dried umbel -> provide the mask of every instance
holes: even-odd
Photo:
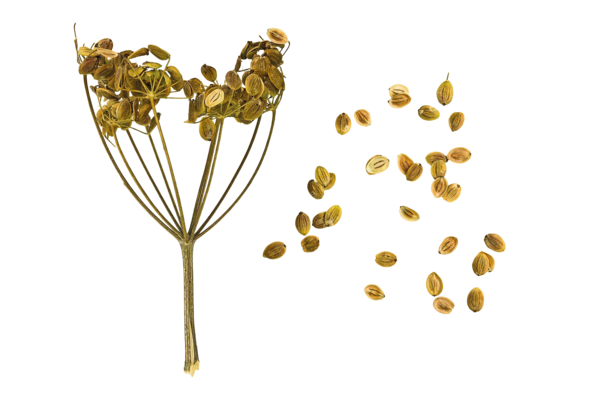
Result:
[[[315,178],[318,183],[324,188],[329,184],[330,180],[330,175],[328,171],[323,167],[319,165],[316,169],[315,174]]]
[[[465,119],[465,115],[461,112],[454,112],[449,118],[449,124],[450,128],[453,132],[458,130],[463,126]]]
[[[460,147],[452,149],[447,156],[449,160],[455,163],[459,163],[459,164],[467,162],[471,157],[471,152],[467,149],[463,147]]]
[[[484,241],[487,247],[492,250],[498,252],[504,252],[506,248],[505,242],[504,241],[499,235],[495,234],[487,234],[484,239]]]
[[[308,253],[316,251],[319,247],[320,243],[319,238],[315,236],[307,236],[301,241],[301,245],[303,249],[303,251]]]
[[[469,293],[467,299],[467,304],[470,310],[474,312],[478,312],[482,310],[484,303],[484,295],[480,288],[473,288]]]
[[[414,164],[411,158],[404,154],[400,154],[397,158],[397,164],[399,169],[402,174],[406,175],[411,166]]]
[[[411,222],[418,221],[420,218],[419,214],[414,210],[405,206],[401,206],[400,209],[400,214],[402,218],[406,220]]]
[[[370,114],[367,110],[361,109],[354,113],[354,116],[356,121],[360,126],[367,127],[371,125],[371,116]]]
[[[405,94],[400,94],[396,95],[393,95],[389,101],[388,99],[388,104],[393,108],[398,108],[396,109],[402,108],[406,106],[411,103],[411,98],[409,95]]]
[[[444,255],[451,254],[456,248],[458,244],[458,239],[455,237],[449,236],[444,239],[440,245],[438,251],[438,253]]]
[[[435,120],[439,118],[440,114],[438,110],[431,106],[426,105],[419,108],[418,113],[420,118],[427,121],[431,121]]]
[[[385,296],[382,290],[379,286],[372,284],[365,286],[364,290],[367,297],[371,299],[372,300],[381,300],[386,297]]]
[[[446,191],[443,195],[443,199],[450,203],[456,201],[459,197],[461,192],[461,188],[459,184],[453,183],[453,184],[449,185]]]
[[[448,188],[448,184],[447,180],[443,177],[439,177],[441,178],[436,178],[432,184],[431,189],[432,193],[435,198],[439,198],[443,196],[446,192]]]
[[[313,217],[312,226],[317,229],[323,229],[327,227],[327,226],[325,218],[326,212],[322,212],[317,214]]]
[[[301,235],[305,236],[309,233],[310,229],[311,222],[309,217],[306,213],[300,212],[296,218],[295,222],[295,226],[297,230]]]
[[[434,299],[433,304],[434,309],[440,313],[445,314],[450,314],[452,311],[454,307],[454,303],[449,299],[441,296]]]
[[[397,258],[394,254],[390,252],[384,251],[385,252],[381,252],[376,255],[375,262],[379,265],[383,267],[389,267],[393,266],[397,262]]]
[[[385,157],[380,155],[376,155],[369,160],[366,165],[366,172],[370,175],[374,175],[382,172],[386,170],[389,166],[389,160]]]
[[[441,160],[436,160],[438,161],[433,162],[431,166],[431,174],[434,179],[445,177],[445,175],[447,171],[446,162]]]
[[[286,250],[286,245],[282,242],[273,242],[266,247],[263,253],[263,257],[270,259],[276,259],[280,258],[285,254]]]
[[[440,85],[436,93],[438,101],[444,106],[448,104],[452,101],[453,97],[453,87],[451,83],[448,79],[449,77],[449,72],[447,78],[441,85]]]
[[[347,114],[343,113],[337,117],[335,122],[336,130],[340,135],[344,135],[350,131],[351,127],[351,120],[350,118]]]
[[[389,88],[389,93],[390,97],[392,97],[396,95],[403,95],[401,94],[408,95],[409,93],[409,89],[405,86],[400,84],[396,84]]]
[[[426,287],[428,292],[433,296],[438,296],[443,290],[443,283],[440,277],[434,272],[432,272],[428,277],[426,281]]]
[[[409,168],[406,173],[406,177],[407,181],[416,181],[422,175],[423,169],[422,165],[419,163],[413,163]]]
[[[328,210],[325,214],[325,218],[324,216],[326,226],[330,227],[336,225],[339,221],[341,218],[342,214],[342,210],[340,206],[336,205],[335,205],[328,209]]]
[[[335,173],[330,173],[330,178],[329,182],[324,188],[324,190],[329,190],[335,185],[336,181],[336,177]]]
[[[483,275],[488,272],[492,271],[495,265],[493,258],[488,254],[484,252],[479,252],[474,259],[472,264],[472,268],[475,274],[479,276]]]
[[[448,158],[443,153],[439,152],[431,152],[433,153],[429,153],[426,157],[426,162],[430,165],[431,165],[436,161],[440,160],[446,162],[448,161]]]
[[[311,196],[316,199],[322,199],[324,195],[324,188],[318,183],[314,180],[310,180],[307,185],[308,191]]]

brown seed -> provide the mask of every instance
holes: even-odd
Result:
[[[322,199],[324,195],[324,190],[322,186],[314,180],[310,180],[308,183],[308,190],[311,196],[315,198],[316,199]]]
[[[284,243],[280,242],[273,242],[266,247],[263,253],[263,257],[270,259],[277,259],[281,257],[285,254],[286,250],[286,247]]]
[[[313,217],[312,226],[317,229],[322,229],[327,227],[327,225],[325,219],[326,212],[322,212],[317,214]]]
[[[95,50],[99,55],[103,56],[108,59],[111,59],[117,57],[119,54],[116,52],[111,50],[99,48],[95,49]]]
[[[474,259],[472,264],[472,268],[475,274],[479,276],[483,275],[490,271],[490,260],[489,255],[483,252],[479,252]]]
[[[336,118],[335,127],[336,125],[336,130],[339,134],[344,135],[350,131],[351,127],[351,122],[350,118],[347,114],[343,113]]]
[[[200,135],[203,139],[207,141],[211,141],[212,138],[216,131],[216,127],[213,121],[209,118],[204,117],[200,122],[199,127],[199,131]]]
[[[296,228],[301,235],[305,236],[309,233],[311,221],[308,215],[302,212],[300,212],[296,218],[295,223]]]
[[[413,162],[411,158],[404,154],[400,154],[397,158],[397,164],[399,169],[402,174],[406,175],[409,169],[413,164]]]
[[[285,83],[284,79],[283,74],[277,67],[271,65],[267,68],[268,74],[269,79],[277,89],[281,90],[285,89]]]
[[[444,255],[451,254],[456,248],[458,244],[458,239],[455,237],[450,236],[444,239],[439,247],[438,253]]]
[[[166,51],[157,46],[153,45],[148,45],[148,50],[149,48],[150,53],[160,60],[167,60],[170,58],[170,54]]]
[[[454,303],[449,299],[441,296],[434,299],[433,304],[434,309],[440,313],[445,314],[450,314],[452,311],[454,307]]]
[[[469,292],[467,300],[467,304],[470,310],[474,312],[479,312],[483,308],[484,302],[484,295],[480,288],[474,288]]]
[[[308,253],[316,251],[319,247],[320,243],[319,238],[315,236],[307,236],[301,241],[301,245],[303,249],[304,252],[308,252]]]
[[[79,66],[79,73],[82,74],[93,74],[98,66],[98,59],[94,57],[92,57],[84,60]]]
[[[129,55],[128,58],[129,60],[136,58],[136,57],[145,56],[149,54],[149,49],[144,47],[143,47]]]
[[[409,93],[409,89],[405,86],[400,84],[396,84],[389,88],[389,93],[390,97],[403,94],[408,95]]]
[[[385,252],[381,252],[376,255],[375,262],[379,265],[383,267],[389,267],[393,266],[397,262],[397,258],[394,254],[390,252],[384,251]]]
[[[503,240],[499,235],[495,234],[488,234],[484,237],[484,241],[487,247],[492,250],[498,252],[504,252],[506,248],[505,242]]]
[[[325,188],[329,183],[330,179],[330,175],[328,171],[323,167],[319,165],[316,169],[315,174],[315,178],[318,183]]]
[[[370,175],[378,174],[386,170],[389,166],[389,160],[385,157],[380,155],[377,155],[370,158],[366,165],[366,172]]]
[[[448,184],[447,180],[443,177],[434,180],[433,184],[432,182],[431,190],[435,198],[439,198],[443,196],[446,192],[448,188]]]
[[[448,160],[449,160],[455,163],[459,163],[459,164],[467,162],[471,157],[471,152],[467,149],[463,147],[457,147],[459,148],[452,149],[448,154]]]
[[[416,211],[405,206],[401,206],[400,209],[400,214],[402,218],[406,220],[411,222],[418,221],[420,218],[419,214]]]
[[[435,161],[440,160],[446,162],[448,161],[448,159],[443,153],[439,152],[431,152],[433,153],[429,153],[426,157],[426,162],[430,165],[432,165]]]
[[[199,93],[203,93],[205,90],[203,83],[197,78],[191,78],[189,81],[192,87],[194,93],[199,94]]]
[[[216,69],[206,64],[204,64],[201,68],[201,72],[205,79],[206,79],[211,82],[212,82],[216,81],[217,77],[217,73]]]
[[[487,272],[492,272],[494,270],[495,266],[495,262],[494,258],[490,255],[486,253],[483,253],[488,257],[489,263],[489,271]]]
[[[447,201],[448,202],[453,202],[459,198],[461,192],[461,188],[459,184],[454,183],[449,185],[446,191],[443,195],[443,199]]]
[[[252,74],[248,76],[245,82],[246,90],[250,96],[260,96],[264,90],[264,86],[263,82],[261,78],[258,74]]]
[[[449,118],[449,125],[451,129],[453,132],[458,130],[463,126],[465,119],[465,115],[461,112],[454,112]]]
[[[276,28],[271,28],[267,30],[267,37],[268,35],[270,41],[277,44],[284,44],[288,42],[288,38],[284,31],[280,29]]]
[[[342,210],[340,206],[336,205],[335,205],[328,209],[328,210],[325,214],[325,222],[328,227],[329,227],[333,226],[337,224],[341,218],[342,214]]]
[[[423,169],[422,165],[419,163],[413,163],[408,170],[406,174],[406,179],[409,181],[416,181],[422,175]]]
[[[431,106],[426,105],[421,107],[418,111],[420,118],[427,121],[431,121],[435,120],[439,118],[440,114],[438,110]]]
[[[384,298],[385,298],[385,296],[382,290],[379,286],[372,284],[365,286],[364,290],[367,297],[371,299],[372,300],[380,300]]]
[[[367,110],[361,109],[354,113],[354,116],[357,123],[362,126],[367,127],[371,125],[371,116],[370,114]]]
[[[393,108],[398,108],[396,109],[402,108],[408,105],[411,101],[411,97],[407,94],[400,94],[398,95],[394,95],[389,101],[388,99],[388,104]]]
[[[241,79],[236,71],[228,71],[225,78],[225,82],[232,90],[236,90],[242,87],[242,81]]]
[[[446,163],[447,162],[440,160],[436,160],[431,166],[431,173],[433,178],[435,179],[446,176],[445,175],[447,170]]]
[[[332,188],[334,186],[336,181],[336,177],[335,173],[330,173],[330,180],[327,186],[324,187],[324,190],[328,190]]]
[[[433,296],[437,296],[442,293],[443,287],[443,283],[440,277],[434,272],[432,272],[428,277],[426,281],[426,287],[428,292]]]
[[[186,98],[190,98],[192,97],[194,93],[193,88],[190,82],[188,81],[184,81],[183,89],[184,91],[184,95]]]
[[[452,101],[453,97],[453,87],[451,83],[448,79],[449,75],[449,72],[447,78],[447,79],[440,85],[436,93],[438,101],[444,106],[448,104]]]

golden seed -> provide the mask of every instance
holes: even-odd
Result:
[[[479,312],[483,308],[484,302],[484,295],[480,288],[475,288],[470,291],[468,295],[467,302],[469,309],[474,312]]]
[[[484,252],[479,252],[474,259],[472,264],[472,268],[475,274],[479,276],[483,275],[490,271],[490,260],[489,255]]]
[[[366,110],[362,109],[355,112],[354,115],[356,122],[360,125],[366,127],[370,126],[372,121],[371,120],[371,116],[369,112]]]
[[[504,252],[506,248],[505,242],[503,240],[499,235],[495,234],[487,234],[484,239],[484,241],[487,247],[492,250],[498,252]]]
[[[277,44],[284,44],[288,42],[288,38],[284,31],[280,29],[275,28],[271,28],[267,30],[267,37],[268,35],[270,41]]]
[[[421,107],[418,111],[420,118],[427,121],[431,121],[435,120],[439,118],[440,114],[438,110],[431,106],[426,105]]]
[[[392,97],[396,95],[402,95],[400,94],[408,95],[409,93],[409,89],[405,86],[400,84],[396,84],[389,88],[389,93],[390,97]]]
[[[326,188],[329,183],[330,179],[330,175],[328,171],[323,167],[319,165],[316,169],[315,174],[315,178],[318,183],[325,188]]]
[[[409,169],[413,164],[413,162],[411,158],[404,154],[400,154],[397,158],[397,164],[399,169],[402,174],[406,175]]]
[[[241,79],[236,71],[228,71],[225,78],[225,82],[232,90],[236,90],[242,87],[242,81]]]
[[[458,130],[463,126],[465,119],[465,115],[461,112],[454,112],[449,118],[449,125],[451,129],[453,132]]]
[[[212,91],[205,97],[205,103],[206,107],[210,108],[218,105],[222,102],[223,102],[225,96],[223,91],[220,89],[216,89]]]
[[[280,242],[273,242],[266,247],[263,253],[263,257],[270,259],[277,259],[281,257],[285,254],[286,250],[286,247],[284,243]]]
[[[111,50],[99,48],[95,49],[95,50],[99,55],[103,56],[108,59],[110,59],[118,56],[119,54],[116,52]]]
[[[495,266],[495,262],[494,258],[490,255],[486,253],[484,253],[488,258],[489,264],[489,268],[488,272],[492,272],[494,270]]]
[[[426,287],[428,292],[433,296],[437,296],[442,293],[443,287],[443,283],[440,277],[434,272],[432,272],[428,277],[426,281]]]
[[[194,93],[198,94],[199,93],[203,93],[205,90],[203,83],[197,78],[191,78],[189,81],[192,87]]]
[[[129,55],[127,58],[131,60],[131,59],[142,56],[145,56],[149,54],[149,49],[144,47],[143,47]]]
[[[264,90],[264,84],[261,78],[258,74],[252,74],[248,76],[245,82],[246,90],[250,96],[260,96]]]
[[[445,297],[438,297],[434,299],[433,304],[434,309],[440,313],[445,314],[450,314],[452,311],[454,307],[454,303],[449,299]]]
[[[184,92],[184,96],[189,99],[190,98],[193,96],[194,92],[193,93],[193,88],[190,82],[186,80],[186,81],[182,82],[184,83],[183,88]]]
[[[305,236],[309,233],[310,229],[310,223],[311,223],[310,219],[308,215],[302,212],[300,212],[296,218],[295,223],[296,228],[299,233],[304,236]]]
[[[452,149],[448,154],[448,160],[452,161],[452,162],[461,164],[467,162],[471,157],[471,152],[467,149],[463,147],[457,147],[459,148]]]
[[[393,253],[385,251],[381,252],[376,255],[375,262],[379,265],[383,267],[390,267],[394,265],[397,261],[397,258]]]
[[[327,227],[327,225],[325,219],[326,212],[322,212],[317,214],[313,217],[312,226],[316,228],[317,229],[322,229]]]
[[[441,160],[447,163],[448,159],[443,153],[439,152],[431,152],[433,153],[429,153],[426,157],[426,162],[430,165],[432,165],[434,161]]]
[[[434,180],[433,184],[432,182],[431,190],[435,198],[439,198],[443,196],[446,192],[448,188],[448,184],[447,180],[443,177]]]
[[[400,214],[402,218],[406,220],[411,222],[418,221],[420,218],[419,214],[416,211],[409,208],[405,206],[401,206],[400,209]]]
[[[146,61],[146,62],[143,63],[142,66],[154,69],[158,69],[162,67],[162,65],[158,63]]]
[[[204,64],[201,68],[201,72],[205,79],[206,79],[211,82],[212,82],[216,81],[217,77],[217,72],[215,68],[207,65],[208,64]]]
[[[423,169],[422,165],[419,163],[413,163],[410,167],[406,173],[406,179],[409,181],[416,181],[422,175]]]
[[[148,45],[148,50],[149,48],[150,53],[160,60],[167,60],[170,58],[170,54],[166,51],[157,46],[153,45]]]
[[[88,58],[83,61],[79,66],[79,73],[82,74],[93,74],[97,68],[98,66],[98,60],[99,59],[91,57],[93,58]]]
[[[393,108],[398,108],[396,109],[402,108],[411,103],[411,97],[407,94],[397,94],[399,95],[394,95],[389,101],[388,99],[388,104]]]
[[[446,163],[445,161],[441,160],[436,160],[431,166],[431,173],[433,178],[435,179],[446,176],[445,175],[447,170]]]
[[[385,296],[382,290],[379,286],[372,284],[371,285],[367,285],[364,289],[366,296],[372,300],[380,300],[384,298]]]
[[[389,160],[385,157],[380,155],[376,155],[369,160],[366,165],[366,172],[370,175],[378,174],[386,170],[389,166]]]
[[[330,180],[327,186],[324,187],[324,190],[328,190],[332,188],[334,186],[336,181],[336,177],[335,173],[330,173]]]
[[[308,190],[311,196],[315,198],[316,199],[322,199],[324,195],[324,190],[322,186],[314,180],[310,180],[308,183]]]
[[[459,184],[454,183],[449,185],[446,191],[443,195],[442,198],[448,202],[453,202],[459,198],[461,192],[461,188]]]
[[[458,239],[455,237],[449,236],[451,237],[446,237],[442,242],[440,246],[439,245],[438,253],[444,255],[451,254],[456,248],[458,244]]]
[[[342,214],[342,210],[340,206],[337,205],[331,206],[325,214],[325,222],[328,227],[329,227],[333,226],[337,224],[341,218]]]
[[[339,134],[344,135],[350,131],[351,127],[351,122],[350,118],[347,114],[343,113],[336,118],[335,127],[336,125],[336,130]]]
[[[116,113],[117,119],[122,121],[131,119],[132,115],[132,104],[130,100],[128,99],[123,99],[119,104],[118,109],[117,107]]]
[[[452,101],[453,97],[453,87],[450,81],[448,80],[449,74],[448,75],[446,81],[445,81],[441,84],[437,90],[437,93],[436,93],[438,101],[444,106],[448,104]]]
[[[308,252],[308,253],[316,251],[319,247],[320,243],[319,238],[315,236],[307,236],[301,241],[301,245],[303,249],[304,252]]]
[[[210,142],[213,136],[216,131],[216,127],[213,121],[209,118],[205,117],[200,122],[199,127],[199,131],[200,135],[203,139]]]
[[[285,83],[284,79],[283,74],[278,68],[272,65],[271,65],[267,68],[268,74],[268,76],[270,80],[277,89],[281,90],[285,89]]]

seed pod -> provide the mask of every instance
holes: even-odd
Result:
[[[153,55],[160,60],[167,60],[170,58],[170,54],[164,50],[157,46],[153,45],[148,45],[149,50],[152,54]]]
[[[104,38],[104,39],[99,40],[96,45],[97,48],[112,50],[113,48],[113,44],[114,44],[112,40],[108,38]]]
[[[264,52],[264,56],[266,56],[269,60],[271,65],[275,67],[278,67],[283,64],[283,57],[281,52],[277,49],[268,49]]]
[[[314,180],[310,180],[308,183],[308,189],[309,193],[313,198],[318,199],[322,199],[324,195],[324,190],[322,186]]]
[[[463,126],[465,119],[465,115],[461,112],[454,112],[449,118],[449,125],[451,129],[453,132],[458,130]]]
[[[397,262],[397,258],[394,254],[390,252],[384,251],[385,252],[381,252],[376,255],[375,262],[379,265],[383,267],[389,267],[393,266]]]
[[[433,153],[429,153],[426,157],[426,162],[430,165],[432,165],[435,161],[440,160],[441,160],[447,163],[448,159],[443,153],[439,152],[431,152]]]
[[[162,65],[158,63],[146,61],[146,62],[143,63],[142,66],[145,67],[153,69],[158,69],[162,67]]]
[[[242,114],[243,118],[247,120],[251,121],[261,116],[264,111],[266,107],[266,102],[259,98],[251,101],[245,105],[246,107]]]
[[[393,108],[398,108],[396,109],[402,108],[409,104],[410,104],[411,100],[410,96],[406,94],[397,94],[399,95],[394,95],[389,101],[388,99],[388,104]]]
[[[206,64],[204,64],[201,68],[201,72],[205,79],[206,79],[211,82],[215,82],[217,78],[217,73],[216,69]]]
[[[342,210],[340,206],[336,205],[332,206],[332,208],[331,206],[325,214],[325,218],[324,216],[326,226],[330,227],[336,225],[339,221],[341,218],[342,214]]]
[[[234,69],[235,72],[239,72],[240,68],[241,68],[242,60],[241,56],[238,56]]]
[[[149,54],[149,49],[144,47],[143,47],[134,52],[128,56],[128,60],[129,58],[130,60],[141,56],[145,56]]]
[[[232,90],[236,90],[238,89],[242,86],[242,82],[241,79],[238,74],[234,71],[228,71],[225,78],[225,82]]]
[[[384,298],[385,298],[385,296],[383,292],[379,286],[372,284],[365,286],[364,290],[367,297],[371,299],[372,300],[380,300]]]
[[[329,183],[330,181],[330,175],[328,171],[323,167],[319,165],[316,169],[315,174],[315,178],[318,183],[325,188]]]
[[[423,166],[419,163],[413,163],[410,167],[406,173],[406,177],[407,181],[416,181],[421,175],[423,171]]]
[[[281,90],[285,89],[285,83],[284,79],[283,74],[279,69],[273,66],[269,66],[267,69],[269,79],[277,89]]]
[[[194,105],[195,107],[195,111],[198,115],[202,115],[206,113],[206,109],[205,102],[204,97],[205,99],[204,93],[197,95],[195,101]]]
[[[389,93],[390,97],[403,94],[408,95],[409,93],[409,89],[405,86],[400,84],[396,84],[389,88]]]
[[[240,56],[243,60],[247,59],[247,54],[249,50],[252,46],[252,41],[248,41],[245,45],[240,54]]]
[[[183,79],[182,75],[178,69],[174,66],[170,66],[165,69],[165,70],[169,75],[171,79],[174,83],[182,80]]]
[[[268,67],[270,67],[271,66],[270,61],[267,57],[263,56],[256,56],[252,59],[250,67],[254,72],[262,77],[266,77],[268,74]]]
[[[483,275],[488,272],[489,272],[490,268],[490,260],[487,254],[483,252],[479,252],[474,259],[472,264],[472,268],[475,274],[479,276]]]
[[[123,99],[119,104],[116,111],[116,115],[117,119],[121,121],[130,120],[132,116],[132,105],[130,100],[128,99]]]
[[[435,120],[439,118],[440,114],[438,110],[431,106],[426,105],[421,107],[418,111],[420,118],[427,121],[431,121]]]
[[[205,97],[205,104],[207,108],[210,108],[218,105],[223,102],[225,96],[223,91],[220,89],[216,89],[212,91]]]
[[[277,259],[281,257],[285,254],[286,250],[286,246],[284,243],[280,242],[273,242],[266,247],[263,253],[263,257],[270,259]]]
[[[471,157],[471,152],[467,149],[463,147],[459,147],[459,148],[452,149],[448,154],[448,160],[452,161],[452,162],[461,164],[467,162]]]
[[[330,180],[327,186],[324,187],[324,190],[328,190],[332,188],[334,185],[336,181],[336,177],[335,173],[330,173]]]
[[[300,212],[296,218],[295,223],[296,228],[301,235],[305,236],[309,233],[310,229],[310,219],[308,215],[302,212]]]
[[[98,59],[94,57],[90,57],[92,58],[86,58],[79,66],[79,73],[83,75],[89,74],[93,74],[98,66]]]
[[[326,212],[322,212],[317,214],[313,217],[312,226],[317,229],[323,229],[327,227],[327,225],[325,221],[325,218]]]
[[[397,158],[397,164],[399,169],[402,174],[406,175],[409,169],[413,164],[413,162],[411,158],[404,154],[400,154]]]
[[[303,251],[308,253],[316,251],[319,247],[320,243],[319,238],[315,236],[307,236],[301,241],[301,245],[303,249]]]
[[[108,89],[104,89],[101,88],[97,89],[96,93],[98,96],[103,97],[108,100],[117,100],[118,98],[115,93],[112,90]]]
[[[199,131],[200,135],[203,139],[207,141],[211,141],[212,138],[216,131],[216,127],[214,123],[210,118],[204,117],[200,122],[199,127]]]
[[[266,81],[264,82],[265,90],[270,96],[275,97],[278,93],[279,91],[270,81]]]
[[[448,184],[447,180],[443,177],[434,180],[431,187],[432,194],[433,194],[435,198],[439,198],[443,196],[446,192],[448,188]]]
[[[189,80],[189,81],[192,87],[194,93],[199,94],[203,93],[205,90],[204,84],[197,78],[193,78]]]
[[[446,164],[447,163],[441,160],[436,160],[431,166],[431,173],[433,178],[435,179],[446,176],[445,175],[447,170]]]
[[[250,96],[259,96],[264,90],[264,85],[262,80],[259,75],[255,74],[250,74],[252,75],[248,76],[245,82],[246,90]]]
[[[268,35],[270,41],[277,44],[285,44],[288,42],[288,38],[285,32],[280,29],[275,28],[271,28],[267,30],[267,37]]]
[[[443,283],[440,277],[434,272],[432,272],[428,277],[426,281],[426,287],[428,292],[433,296],[437,296],[442,293],[443,287]]]
[[[453,202],[459,198],[461,192],[461,188],[459,184],[454,183],[450,185],[449,185],[446,191],[443,195],[443,199],[447,201],[448,202]]]
[[[154,129],[157,125],[157,117],[158,115],[158,121],[160,121],[161,113],[157,113],[157,115],[152,117],[151,120],[150,124],[146,127],[147,133],[150,134]]]
[[[186,80],[183,83],[184,96],[187,98],[191,98],[192,97],[194,93],[193,88],[190,82]]]
[[[372,122],[370,113],[367,110],[361,109],[354,113],[354,116],[357,123],[361,126],[367,127],[371,125],[371,121]]]
[[[405,206],[401,206],[400,209],[400,214],[402,218],[406,220],[411,222],[418,221],[420,218],[419,214],[416,211]]]
[[[366,165],[366,172],[370,175],[378,174],[386,170],[389,166],[389,160],[385,157],[380,155],[376,155],[369,160]]]
[[[336,118],[335,127],[336,125],[336,130],[340,135],[344,135],[350,131],[351,127],[351,122],[350,118],[347,114],[343,113]]]
[[[440,313],[445,314],[450,314],[452,311],[454,307],[454,303],[449,299],[445,297],[438,297],[434,299],[433,304],[434,309]]]
[[[438,253],[444,255],[451,254],[456,248],[458,244],[458,239],[455,237],[449,236],[451,237],[446,237],[442,242],[440,246],[439,245]]]
[[[447,78],[442,84],[441,84],[437,90],[437,98],[440,103],[441,104],[445,106],[451,102],[453,98],[453,87],[451,83],[448,79],[449,75],[449,72]]]
[[[487,234],[484,239],[484,241],[487,247],[492,250],[498,252],[504,252],[506,248],[505,242],[503,240],[499,235],[495,234]]]
[[[484,302],[484,295],[480,288],[474,288],[469,292],[467,300],[467,304],[470,310],[474,312],[479,312],[483,308]]]

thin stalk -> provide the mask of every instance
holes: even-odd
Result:
[[[154,153],[160,170],[164,181],[167,188],[168,193],[174,208],[174,211],[178,218],[179,218],[179,216],[176,204],[169,184],[161,162],[155,146],[154,142],[152,138],[151,133],[148,133],[149,140],[151,144]]]
[[[208,182],[206,186],[203,194],[203,198],[200,206],[197,218],[196,223],[198,222],[201,216],[208,194],[211,185],[217,159],[218,153],[224,125],[224,121],[222,121],[221,126],[220,132],[217,140],[217,144],[213,159],[210,173]],[[193,233],[197,226],[194,226],[190,233]]]
[[[195,330],[194,315],[194,297],[193,274],[193,252],[194,242],[180,242],[182,252],[184,273],[184,326],[185,348],[185,355],[184,372],[193,376],[195,371],[199,369],[199,361]]]

